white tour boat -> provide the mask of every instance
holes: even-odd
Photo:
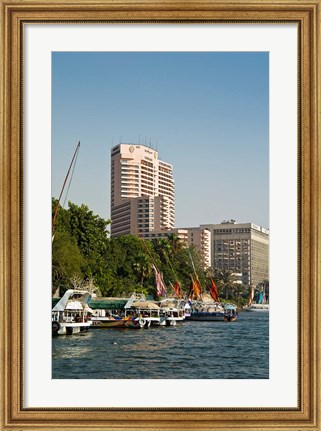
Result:
[[[92,311],[88,304],[92,298],[91,294],[87,291],[68,289],[52,310],[52,335],[70,335],[79,333],[88,330],[92,323],[91,318]]]
[[[127,309],[125,306],[125,317],[137,316],[141,318],[146,322],[145,327],[149,327],[152,325],[166,325],[166,315],[161,315],[160,311],[160,307],[155,303],[151,301],[136,301],[131,304]]]
[[[254,286],[252,286],[251,289],[248,300],[248,304],[247,305],[243,307],[243,311],[251,312],[255,311],[253,312],[269,311],[269,304],[266,300],[265,289],[264,285],[263,287],[259,294],[258,302],[254,303],[252,302],[254,297]]]
[[[168,326],[173,326],[180,322],[182,322],[185,318],[186,309],[185,308],[185,303],[182,305],[181,300],[174,298],[168,298],[159,302],[160,311],[160,315],[165,317],[165,322],[161,323]]]
[[[139,294],[134,292],[131,296],[127,302],[125,306],[125,318],[133,317],[137,317],[144,320],[145,323],[144,326],[146,329],[152,325],[161,325],[163,321],[165,325],[165,317],[160,315],[160,308],[155,302],[151,301],[147,301],[144,294]]]
[[[252,303],[249,305],[244,306],[243,311],[252,312],[264,312],[269,311],[269,303],[261,303],[263,304],[257,303]]]
[[[188,320],[199,321],[225,321],[225,310],[222,304],[217,302],[194,302],[193,300],[192,306],[192,310],[191,315]]]

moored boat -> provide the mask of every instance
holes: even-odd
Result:
[[[263,304],[253,303],[252,304],[245,306],[244,305],[243,311],[252,312],[268,312],[269,310],[269,304],[267,303]]]
[[[159,302],[158,304],[160,308],[160,315],[165,316],[165,320],[164,324],[168,326],[174,326],[178,323],[182,323],[185,318],[186,309],[185,308],[185,302],[179,299],[175,298],[168,298]]]
[[[269,304],[266,300],[265,289],[264,285],[263,287],[259,294],[258,301],[257,303],[253,303],[254,293],[254,286],[252,286],[251,289],[248,300],[248,304],[247,305],[243,307],[243,311],[252,312],[269,311]]]
[[[214,302],[206,303],[208,302],[193,301],[192,306],[192,310],[191,315],[187,320],[198,321],[225,321],[225,312],[224,308],[220,303]]]
[[[68,289],[63,296],[52,309],[52,335],[70,335],[80,333],[88,330],[92,324],[91,319],[92,310],[88,305],[91,299],[91,294],[87,291]]]
[[[134,317],[136,316],[129,318],[124,321],[124,326],[127,328],[136,329],[140,329],[146,326],[147,323],[145,319],[138,317]]]
[[[116,316],[94,317],[92,319],[92,327],[95,328],[131,328],[138,329],[143,327],[147,324],[146,320],[145,320],[135,315],[131,316]]]
[[[93,328],[131,328],[138,329],[147,325],[148,327],[148,322],[139,316],[139,310],[135,310],[135,307],[131,307],[133,303],[138,300],[145,301],[145,296],[141,294],[137,294],[134,292],[129,299],[117,298],[100,298],[92,301],[90,305],[94,308],[92,319],[93,323]],[[132,311],[126,313],[129,308]]]
[[[124,318],[120,316],[115,315],[112,315],[108,316],[92,316],[92,328],[106,328],[119,327],[123,327],[125,323]]]
[[[151,301],[146,301],[141,300],[141,301],[132,302],[129,307],[125,308],[125,317],[139,317],[145,320],[145,327],[148,327],[152,325],[161,325],[165,324],[166,320],[166,316],[160,312],[160,307],[155,303]]]
[[[237,318],[237,309],[236,305],[230,303],[226,303],[223,305],[225,313],[224,314],[224,320],[227,321],[231,322],[236,320]]]

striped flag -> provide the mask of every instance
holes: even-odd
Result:
[[[156,292],[158,296],[166,296],[167,292],[167,289],[163,280],[163,276],[162,275],[157,269],[154,264],[153,266],[152,264],[154,272],[156,283]]]

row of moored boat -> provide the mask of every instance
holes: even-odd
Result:
[[[214,302],[189,301],[176,298],[168,298],[161,301],[147,301],[144,295],[134,293],[126,302],[122,309],[111,310],[107,307],[91,308],[92,295],[87,291],[77,290],[66,290],[64,295],[55,305],[52,310],[52,331],[53,335],[70,335],[86,331],[91,328],[128,328],[135,329],[148,328],[151,326],[173,326],[186,320],[203,321],[235,321],[237,317],[236,305],[232,304],[225,304]]]

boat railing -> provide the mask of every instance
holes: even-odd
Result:
[[[59,312],[52,312],[52,321],[59,321]]]

